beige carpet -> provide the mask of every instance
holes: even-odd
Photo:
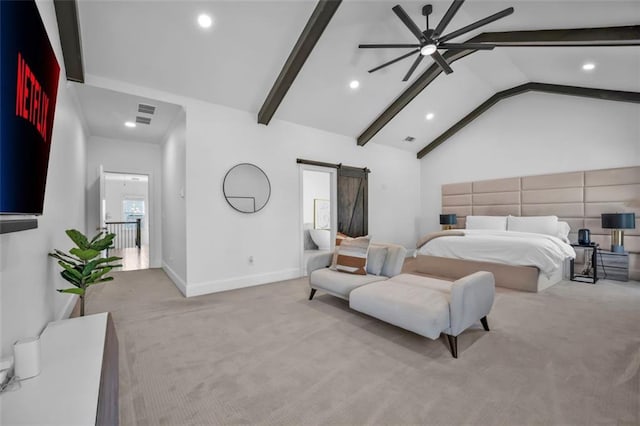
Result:
[[[188,299],[184,299],[161,270],[118,272],[114,282],[93,288],[88,299],[88,312],[112,311],[120,343],[121,425],[243,424],[438,424],[449,425],[472,424],[520,425],[541,424],[640,424],[640,283],[601,281],[596,285],[564,282],[538,295],[500,289],[489,322],[492,332],[484,332],[479,326],[459,336],[459,360],[452,359],[444,339],[432,341],[350,310],[347,302],[319,292],[312,302],[307,301],[308,289],[305,278]]]

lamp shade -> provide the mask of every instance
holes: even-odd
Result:
[[[635,229],[635,213],[611,213],[609,214],[601,214],[601,224],[602,228],[609,229]]]
[[[457,224],[457,218],[456,214],[441,214],[440,217],[440,224],[443,225],[453,225]]]

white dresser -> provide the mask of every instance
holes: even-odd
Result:
[[[0,394],[0,422],[1,426],[20,425],[118,425],[118,344],[112,319],[109,313],[103,313],[48,323],[40,338],[41,358],[41,372],[38,376],[22,381],[20,389]]]

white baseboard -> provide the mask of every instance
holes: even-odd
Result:
[[[184,296],[187,296],[187,285],[185,281],[181,278],[164,262],[162,262],[162,268],[169,278],[173,281],[176,286]]]
[[[186,296],[190,297],[219,292],[241,288],[265,284],[297,278],[301,277],[299,268],[288,269],[262,274],[251,275],[220,280],[197,283],[191,284],[187,284],[186,291]]]
[[[56,320],[57,321],[69,318],[73,310],[78,299],[78,296],[76,295],[71,294],[64,306],[62,310],[60,312]]]

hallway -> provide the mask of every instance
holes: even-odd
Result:
[[[141,249],[134,247],[130,248],[114,249],[109,250],[108,256],[117,256],[122,257],[122,261],[120,263],[124,266],[116,270],[127,271],[149,269],[149,246],[143,244]]]

